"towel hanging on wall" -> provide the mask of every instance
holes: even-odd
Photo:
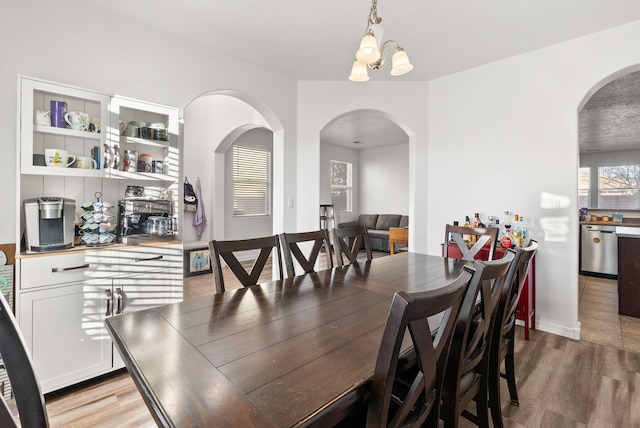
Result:
[[[195,194],[197,203],[196,209],[193,221],[193,226],[195,227],[199,240],[201,237],[207,224],[207,221],[201,191],[201,183],[199,177],[197,177]]]

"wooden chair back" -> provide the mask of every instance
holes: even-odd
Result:
[[[273,262],[274,268],[277,259],[277,270],[279,274],[279,278],[283,279],[281,255],[279,239],[277,235],[265,237],[241,240],[218,241],[214,240],[209,243],[215,288],[217,293],[224,292],[225,290],[222,268],[222,262],[223,260],[244,287],[256,285],[272,252],[275,247],[275,254],[273,254]],[[235,253],[250,250],[259,250],[259,254],[254,261],[250,271],[247,271],[238,259]]]
[[[479,252],[488,244],[489,246],[488,250],[489,252],[488,260],[493,260],[499,231],[498,228],[476,228],[461,226],[456,226],[447,224],[446,226],[443,255],[446,257],[452,257],[449,250],[451,242],[455,244],[462,255],[461,259],[472,261],[476,259]],[[469,249],[463,237],[465,235],[470,236],[474,236],[476,240]]]
[[[20,427],[49,427],[44,397],[40,389],[24,339],[11,310],[4,296],[0,292],[0,354],[10,381],[20,421]],[[0,408],[0,427],[18,427],[3,397]]]
[[[501,362],[505,360],[505,372],[502,376],[506,378],[512,404],[519,405],[515,376],[515,350],[514,352],[516,314],[521,293],[524,286],[530,263],[537,251],[538,245],[537,241],[531,240],[526,248],[514,248],[515,256],[507,274],[501,297],[498,305],[496,322],[493,328],[491,343],[491,354],[489,372],[489,404],[492,415],[492,419],[495,427],[502,427],[501,397],[500,392]]]
[[[334,244],[334,251],[336,255],[337,266],[345,266],[345,257],[349,264],[357,263],[358,253],[363,244],[365,251],[367,261],[372,260],[373,256],[368,230],[365,226],[356,225],[356,226],[337,228],[333,228]]]
[[[325,228],[317,231],[297,233],[284,233],[280,234],[283,257],[289,278],[296,276],[294,262],[293,258],[295,258],[306,274],[315,271],[315,265],[321,252],[325,253],[326,268],[329,269],[333,268],[333,262],[328,231]],[[308,257],[303,252],[298,245],[303,242],[314,242]]]
[[[506,279],[507,272],[514,258],[514,251],[509,249],[502,259],[491,261],[474,261],[474,267],[476,272],[463,299],[456,323],[443,387],[442,416],[445,426],[454,426],[460,414],[480,426],[488,426],[489,413],[488,400],[488,380],[487,375],[489,364],[492,324],[495,319],[495,314]],[[472,415],[465,410],[471,400],[476,400],[477,415]]]
[[[394,295],[377,360],[373,378],[372,391],[367,414],[367,427],[428,426],[438,427],[440,401],[444,374],[452,335],[463,295],[473,276],[473,269],[466,267],[458,278],[445,287],[430,291],[410,294],[399,292]],[[398,388],[396,380],[399,373],[400,350],[407,331],[409,331],[417,361],[415,369],[401,375],[404,388]],[[443,314],[436,334],[432,336],[428,318],[439,314]]]

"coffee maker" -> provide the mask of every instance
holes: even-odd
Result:
[[[118,202],[118,236],[119,242],[127,244],[134,244],[140,241],[159,240],[173,240],[176,229],[176,225],[173,215],[173,205],[171,200],[146,198],[137,198],[136,197],[123,199]]]
[[[41,197],[37,198],[24,200],[25,230],[26,252],[40,252],[64,250],[73,247],[75,212],[75,200],[61,197]]]

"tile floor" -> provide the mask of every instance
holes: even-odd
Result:
[[[603,278],[580,275],[579,280],[579,320],[581,324],[581,339],[591,342],[640,353],[640,318],[631,317],[618,315],[618,304],[617,281]]]

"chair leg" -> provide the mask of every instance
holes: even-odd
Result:
[[[514,406],[519,406],[519,401],[517,393],[517,389],[516,385],[515,374],[514,340],[513,329],[511,335],[511,340],[509,340],[507,353],[505,357],[505,370],[506,378],[510,396],[511,402]]]
[[[496,428],[503,428],[501,405],[500,382],[500,362],[492,360],[489,372],[488,385],[488,396],[489,408],[491,412],[491,418],[493,422],[493,426]],[[495,360],[499,360],[496,356]]]
[[[488,397],[488,389],[486,384],[479,393],[476,401],[476,405],[478,424],[479,428],[489,428],[489,420]]]

